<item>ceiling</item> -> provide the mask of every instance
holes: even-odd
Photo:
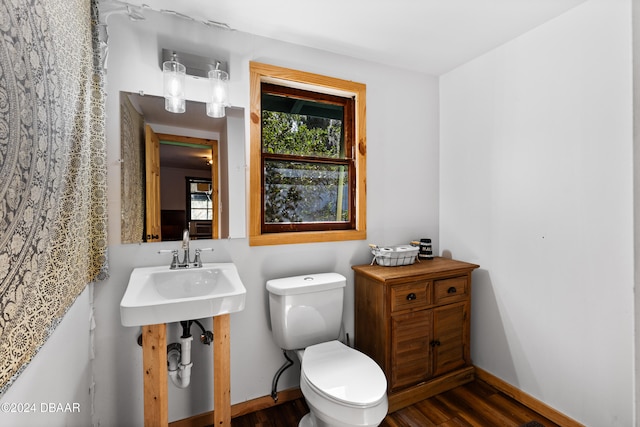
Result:
[[[151,9],[207,23],[213,23],[231,29],[374,62],[434,75],[441,75],[556,17],[587,0],[324,0],[320,2],[305,2],[288,0],[99,0],[107,12],[112,7],[117,10],[126,9],[131,17],[144,17],[145,9]],[[189,115],[172,114],[165,112],[162,98],[143,96],[134,103],[150,122],[187,128],[219,131],[225,120],[207,118],[203,104],[188,105]],[[202,154],[193,152],[192,163],[202,165]],[[176,159],[182,157],[172,153],[166,157]]]
[[[128,4],[159,10],[176,12],[204,22],[211,21],[228,25],[231,29],[306,46],[361,59],[435,75],[440,75],[556,17],[586,0],[324,0],[320,2],[307,2],[287,0],[128,0]]]

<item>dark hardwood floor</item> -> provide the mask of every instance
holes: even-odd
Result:
[[[456,388],[390,414],[382,422],[381,427],[516,427],[526,425],[530,427],[559,427],[558,425],[529,409],[480,380]],[[232,419],[232,427],[296,427],[301,417],[309,411],[303,399],[292,401],[261,411],[245,415]]]

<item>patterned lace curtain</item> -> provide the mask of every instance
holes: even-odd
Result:
[[[6,390],[32,359],[87,284],[106,277],[106,161],[104,123],[104,91],[97,32],[97,7],[94,1],[80,0],[0,0],[0,362],[0,393]]]

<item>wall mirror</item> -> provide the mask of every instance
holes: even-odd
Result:
[[[121,239],[122,243],[134,243],[181,240],[184,229],[189,229],[191,239],[237,238],[246,236],[244,204],[244,112],[242,108],[227,108],[226,117],[214,119],[206,115],[204,102],[187,101],[186,113],[175,114],[165,111],[163,97],[126,92],[120,92],[121,144]]]

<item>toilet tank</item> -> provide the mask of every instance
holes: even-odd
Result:
[[[344,289],[346,285],[346,278],[338,273],[322,273],[269,280],[266,286],[269,293],[269,306],[273,337],[279,347],[285,350],[303,349],[311,345],[338,339],[340,333],[343,309]]]

